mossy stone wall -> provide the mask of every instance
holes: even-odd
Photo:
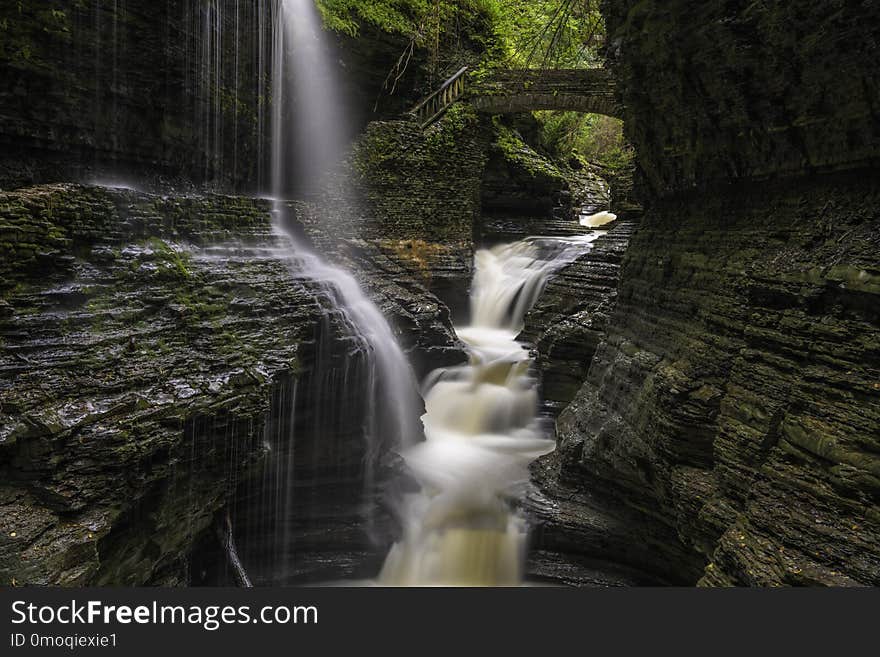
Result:
[[[415,121],[372,122],[356,147],[353,159],[357,186],[362,190],[370,220],[367,230],[381,236],[402,239],[421,239],[429,242],[468,243],[472,240],[474,223],[479,219],[481,179],[486,162],[489,130],[486,123],[467,105],[457,104],[439,121],[425,130]]]
[[[627,131],[648,184],[640,190],[648,207],[623,260],[616,303],[582,389],[557,421],[559,448],[536,466],[536,483],[564,507],[564,521],[549,519],[543,535],[546,548],[582,550],[603,558],[613,554],[676,582],[709,585],[877,585],[880,581],[880,414],[880,218],[877,24],[880,6],[873,2],[609,0],[604,2],[613,70],[618,71]]]

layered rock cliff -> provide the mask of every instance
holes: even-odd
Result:
[[[638,225],[638,220],[621,218],[604,234],[593,242],[590,251],[562,270],[551,279],[533,308],[527,315],[521,338],[535,347],[542,384],[542,400],[545,410],[555,414],[565,408],[572,400],[584,381],[598,345],[604,336],[607,322],[616,302],[620,266],[631,238]]]
[[[257,183],[265,163],[267,128],[265,105],[269,92],[269,61],[272,41],[253,38],[272,24],[271,2],[236,3],[219,0],[208,3],[101,2],[90,3],[50,2],[38,3],[5,3],[0,12],[0,61],[5,83],[0,93],[0,145],[0,188],[10,188],[36,182],[114,180],[136,180],[145,184],[210,184],[253,188]]]
[[[627,134],[637,149],[648,209],[623,262],[617,301],[583,387],[558,420],[559,450],[535,466],[537,517],[542,518],[542,546],[606,558],[612,555],[675,581],[709,585],[880,584],[879,404],[880,346],[880,217],[877,213],[879,138],[876,8],[871,4],[789,2],[785,7],[756,3],[616,2],[605,2],[612,56],[621,84]]]
[[[4,3],[0,8],[0,68],[3,74],[0,99],[0,190],[31,184],[63,181],[133,183],[146,188],[203,188],[250,193],[268,190],[271,129],[269,111],[275,93],[272,89],[272,32],[276,15],[276,0],[218,0],[157,3],[146,0],[75,2],[53,0],[37,3]],[[335,34],[329,45],[339,66],[341,98],[350,122],[336,128],[352,136],[371,119],[398,115],[416,99],[425,57],[422,51],[411,53],[411,66],[399,73],[392,96],[387,77],[410,42],[406,36],[361,24],[357,38]]]
[[[272,233],[270,209],[266,201],[219,196],[162,197],[105,188],[53,185],[0,194],[0,246],[4,270],[0,318],[0,468],[3,483],[0,487],[0,577],[5,584],[176,584],[199,580],[190,570],[190,556],[197,545],[216,548],[215,525],[230,508],[246,510],[267,469],[268,450],[283,448],[298,465],[289,476],[302,483],[297,546],[301,560],[297,578],[327,577],[326,563],[360,565],[377,547],[362,518],[364,444],[360,419],[369,413],[360,390],[365,367],[338,307],[302,271],[286,246]],[[418,336],[433,334],[432,348],[451,341],[447,312],[425,292],[406,294],[377,276],[373,296],[397,325],[416,360],[431,360]],[[349,559],[330,559],[344,544]],[[314,543],[317,516],[324,540]],[[265,515],[271,505],[255,502]]]

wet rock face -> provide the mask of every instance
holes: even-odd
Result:
[[[271,73],[275,0],[188,0],[158,3],[151,0],[93,0],[89,2],[47,0],[40,2],[5,2],[0,9],[0,118],[0,188],[9,189],[37,183],[64,181],[136,182],[146,188],[205,188],[248,192],[267,190],[269,181]],[[342,98],[352,125],[339,127],[352,135],[375,116],[397,117],[412,105],[420,93],[415,89],[426,53],[416,51],[405,74],[397,82],[393,96],[383,87],[391,69],[409,43],[407,39],[363,24],[357,38],[334,35],[332,56],[343,91]]]
[[[544,410],[555,415],[568,405],[581,387],[597,347],[604,335],[604,330],[615,303],[620,266],[632,235],[638,224],[633,219],[619,219],[607,233],[595,241],[590,251],[557,273],[549,282],[533,308],[527,315],[521,338],[534,346],[538,354],[536,362],[541,375]]]
[[[559,209],[560,216],[570,193],[566,173],[557,164],[541,154],[525,142],[519,132],[495,119],[494,136],[488,152],[489,157],[481,185],[481,208],[484,215],[502,215],[518,217],[531,217],[545,219],[551,217],[555,209]]]
[[[487,161],[484,169],[480,192],[482,216],[475,237],[480,244],[489,244],[499,241],[513,241],[527,235],[569,235],[580,231],[577,219],[580,212],[594,213],[609,207],[611,201],[609,184],[592,168],[577,161],[577,169],[554,160],[529,144],[524,135],[533,140],[538,139],[538,128],[534,120],[520,118],[507,124],[496,118],[493,123]]]
[[[41,3],[5,3],[0,10],[0,66],[5,84],[0,93],[0,187],[8,189],[36,182],[103,179],[205,184],[252,189],[257,183],[266,157],[267,122],[263,102],[268,93],[270,40],[254,38],[272,24],[269,0],[241,3],[231,1],[156,3],[148,0],[106,1],[72,3],[55,0]]]
[[[357,277],[364,290],[376,303],[386,317],[393,317],[399,332],[401,346],[407,354],[419,381],[434,369],[459,364],[466,359],[464,348],[452,329],[452,312],[441,299],[446,291],[453,295],[457,288],[455,279],[451,275],[444,281],[441,277],[449,271],[457,275],[464,267],[461,251],[440,245],[431,246],[423,242],[384,240],[377,241],[351,240],[341,245],[340,258]],[[420,259],[420,249],[432,252],[428,259]],[[444,260],[452,265],[444,265]]]
[[[366,288],[375,287],[368,272],[372,271],[382,287],[391,279],[409,290],[403,297],[413,309],[420,295],[428,308],[439,303],[440,313],[462,315],[472,274],[474,230],[480,216],[480,190],[490,132],[487,122],[465,105],[456,105],[438,122],[424,129],[414,120],[378,121],[370,123],[357,142],[352,156],[328,182],[313,203],[299,204],[297,216],[303,236],[315,245],[316,250],[363,273],[362,282]],[[413,316],[424,312],[412,309],[402,314]]]
[[[874,63],[880,56],[875,27],[880,23],[880,8],[874,2],[858,3],[836,0],[819,3],[803,0],[782,3],[702,2],[696,7],[688,0],[606,0],[602,5],[609,32],[609,51],[624,107],[625,129],[629,140],[637,146],[639,162],[651,187],[660,194],[713,182],[862,166],[880,158],[880,129],[876,111],[880,100],[880,72]]]
[[[4,292],[0,466],[3,472],[0,574],[4,582],[55,584],[178,582],[184,577],[185,551],[229,497],[226,469],[245,469],[260,453],[259,435],[274,375],[300,370],[300,348],[318,311],[312,295],[279,264],[213,261],[195,245],[217,232],[263,238],[268,228],[266,209],[258,203],[221,198],[175,201],[91,188],[56,186],[3,194],[0,204],[5,240],[18,238],[4,256],[19,276]],[[28,268],[24,245],[32,245],[40,257],[39,268]],[[287,308],[287,313],[266,316],[270,307]]]
[[[416,121],[372,122],[356,146],[353,164],[355,171],[354,183],[361,191],[366,219],[359,227],[361,237],[420,239],[430,242],[467,243],[472,239],[473,225],[480,212],[480,181],[486,160],[487,132],[485,124],[468,106],[460,104],[452,107],[440,121],[423,130]]]
[[[266,449],[282,450],[297,465],[290,475],[302,488],[297,527],[300,579],[316,568],[326,574],[344,534],[350,565],[362,564],[375,545],[368,539],[362,514],[364,445],[360,420],[368,414],[358,388],[364,365],[336,307],[285,257],[272,233],[267,202],[219,196],[177,198],[59,184],[0,194],[0,231],[4,270],[0,321],[0,582],[45,584],[174,584],[205,580],[187,568],[194,545],[214,544],[215,518],[234,501],[236,508],[261,507],[250,495],[278,462]],[[387,310],[400,313],[402,330],[422,330],[416,319],[434,327],[435,346],[451,340],[438,308],[413,309],[396,289],[385,292],[399,300]],[[259,550],[261,523],[239,528]],[[431,360],[425,344],[409,337],[414,357]]]
[[[611,494],[626,508],[645,511],[639,536],[678,536],[657,546],[653,558],[638,563],[660,572],[696,573],[704,584],[877,584],[880,580],[880,498],[878,453],[880,344],[878,187],[859,176],[839,179],[812,179],[793,190],[790,183],[744,187],[713,197],[670,199],[655,206],[634,236],[623,267],[617,303],[582,390],[558,420],[560,447],[542,466],[537,478],[546,490],[560,491],[560,483],[599,496]]]
[[[880,342],[877,183],[877,78],[874,4],[842,3],[691,3],[606,1],[612,62],[619,75],[627,135],[635,146],[645,180],[646,212],[623,261],[616,303],[582,389],[557,421],[559,449],[535,465],[533,501],[544,550],[571,550],[594,559],[616,554],[627,562],[671,581],[709,585],[877,584],[880,580],[880,489],[878,485],[878,346]]]

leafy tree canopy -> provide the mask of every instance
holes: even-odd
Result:
[[[409,38],[409,45],[389,75],[385,90],[392,93],[416,48],[428,50],[432,76],[445,66],[449,71],[465,63],[476,63],[463,57],[472,57],[478,50],[479,68],[575,68],[601,66],[606,27],[599,11],[599,0],[317,0],[326,28],[356,37],[362,25],[370,25],[384,31]],[[633,155],[624,138],[620,121],[606,117],[573,113],[536,112],[535,116],[541,127],[542,146],[558,157],[573,155],[613,170],[630,165]]]
[[[328,29],[356,36],[362,23],[373,25],[385,31],[410,37],[416,46],[439,50],[452,43],[459,43],[463,35],[485,47],[484,64],[523,67],[553,67],[564,68],[594,66],[600,62],[600,51],[604,38],[604,25],[598,9],[598,0],[318,0],[318,6]]]

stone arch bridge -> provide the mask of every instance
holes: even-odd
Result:
[[[605,68],[583,69],[550,69],[494,70],[477,78],[467,75],[468,69],[464,67],[448,80],[437,90],[411,110],[425,126],[439,119],[451,105],[464,100],[471,103],[478,111],[489,114],[521,113],[542,110],[570,111],[601,114],[622,119],[622,108],[618,101],[615,80]]]

